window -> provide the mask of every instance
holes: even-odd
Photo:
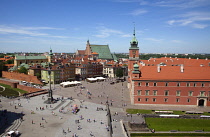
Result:
[[[194,83],[193,86],[196,87],[196,83]]]
[[[181,91],[176,91],[176,96],[180,96]]]
[[[148,102],[149,98],[145,98],[145,101]]]
[[[147,82],[144,84],[147,86],[149,86],[149,83]]]
[[[180,102],[180,99],[178,98],[177,97],[176,102]]]
[[[187,102],[190,102],[190,99],[188,97]]]
[[[189,87],[190,87],[190,83],[186,83],[186,86]]]
[[[200,96],[205,96],[205,91],[200,91]]]
[[[156,98],[153,98],[153,102],[156,102]]]
[[[168,102],[168,98],[166,98],[165,97],[164,102]]]
[[[141,98],[138,98],[139,103],[141,100]]]
[[[145,90],[145,95],[148,96],[149,94],[149,90]]]
[[[157,94],[157,90],[153,90],[153,95],[156,96]]]
[[[177,87],[181,86],[180,85],[180,83],[177,83]]]
[[[167,89],[165,92],[165,96],[168,96],[169,95],[169,91]]]
[[[140,83],[139,81],[138,86],[141,86],[141,82]]]
[[[193,96],[193,91],[189,91],[188,97],[189,96]]]
[[[154,86],[157,86],[157,83],[154,83]]]
[[[203,83],[200,85],[203,87],[206,85]]]
[[[141,95],[141,90],[136,91],[139,92],[136,94]]]
[[[166,81],[165,86],[168,86],[168,83]]]

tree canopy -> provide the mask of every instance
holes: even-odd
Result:
[[[21,73],[27,74],[28,72],[28,70],[23,66],[21,67],[17,70],[20,74]]]
[[[120,68],[119,67],[116,71],[116,76],[120,78],[123,77],[123,70]]]

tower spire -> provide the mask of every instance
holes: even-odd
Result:
[[[133,35],[135,38],[135,22],[133,22],[134,24],[134,31]]]

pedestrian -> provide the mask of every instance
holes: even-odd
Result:
[[[34,124],[33,120],[32,119],[32,124]]]
[[[81,128],[79,124],[77,129],[80,130]]]
[[[42,126],[41,122],[40,124],[40,128]]]
[[[69,128],[69,126],[67,130],[69,132],[71,132]]]

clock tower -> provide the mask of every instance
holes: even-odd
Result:
[[[130,73],[134,70],[133,69],[134,64],[138,64],[139,60],[139,51],[138,42],[135,35],[135,28],[134,26],[134,31],[132,40],[130,41],[129,56],[128,70],[128,74],[132,74]]]

